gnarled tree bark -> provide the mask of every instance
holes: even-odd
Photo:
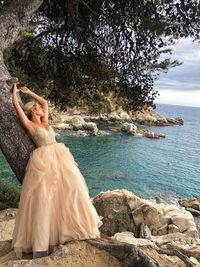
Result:
[[[20,38],[20,33],[28,28],[31,15],[37,10],[43,1],[41,0],[33,0],[31,1],[27,0],[15,1],[9,1],[9,5],[5,5],[0,12],[0,148],[9,164],[18,179],[22,184],[26,166],[29,159],[30,154],[35,147],[35,145],[32,140],[27,134],[25,130],[21,124],[18,118],[15,110],[12,103],[12,99],[11,90],[12,82],[11,76],[8,71],[4,63],[3,55],[3,51],[13,43]]]

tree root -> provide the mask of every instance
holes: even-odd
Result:
[[[106,251],[110,254],[118,259],[122,263],[122,267],[133,267],[131,266],[138,267],[159,267],[161,266],[157,263],[140,248],[139,247],[132,244],[129,244],[125,242],[120,242],[116,240],[107,240],[99,238],[95,239],[87,239],[86,242],[100,249],[102,249]]]

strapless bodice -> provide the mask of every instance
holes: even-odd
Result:
[[[38,148],[39,147],[45,145],[50,145],[48,144],[56,143],[55,133],[53,127],[49,125],[49,129],[47,131],[45,128],[38,126],[37,126],[35,131],[34,134],[31,135],[31,137]]]

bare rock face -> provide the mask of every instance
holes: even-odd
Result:
[[[57,124],[50,124],[54,127],[53,128],[60,130],[72,130],[73,128],[70,124],[64,123],[59,123]]]
[[[152,235],[156,236],[159,235],[164,235],[173,232],[178,232],[183,233],[191,237],[198,238],[198,231],[195,224],[194,219],[190,212],[180,209],[174,205],[153,203],[152,201],[143,199],[138,197],[131,192],[125,189],[116,189],[116,190],[104,192],[99,194],[94,198],[93,197],[93,202],[97,210],[99,215],[103,216],[103,225],[101,229],[102,232],[108,235],[113,235],[118,232],[125,231],[130,231],[134,233],[135,237],[139,237],[140,233],[140,229],[142,224],[146,225],[150,230]]]
[[[161,136],[162,138],[166,136],[163,134],[153,132],[148,130],[144,130],[143,132],[143,136],[148,138],[155,139],[159,139]]]
[[[153,139],[159,139],[161,137],[165,137],[165,135],[163,134],[155,133],[148,130],[138,129],[138,128],[135,124],[127,122],[123,123],[122,124],[122,125],[120,129],[123,132],[127,133],[127,134],[139,137],[145,137]]]
[[[84,122],[85,123],[84,119],[80,116],[74,116],[71,120],[71,125],[72,125],[74,130],[82,130],[83,126]]]
[[[86,266],[90,267],[95,266],[101,267],[102,266],[110,267],[111,266],[118,267],[122,266],[121,262],[117,258],[113,256],[105,250],[101,250],[90,244],[85,241],[70,241],[63,245],[58,245],[54,252],[47,256],[35,259],[32,259],[31,253],[24,255],[24,259],[18,259],[16,258],[13,250],[8,250],[6,254],[0,258],[0,267],[20,267],[22,266],[27,267],[31,266],[32,267],[38,267],[47,266],[45,267],[68,266],[73,267]]]
[[[7,209],[0,211],[0,241],[2,241],[10,239],[14,228],[15,216],[16,218],[17,210],[19,209],[15,208],[11,208]]]
[[[16,215],[16,209],[7,209],[3,211],[2,210],[0,215],[1,219],[0,223],[0,227],[5,226],[4,222],[7,222],[7,228],[11,229],[7,233],[2,236],[3,241],[0,241],[0,267],[22,267],[20,266],[29,267],[43,267],[41,266],[52,267],[60,266],[73,267],[85,266],[92,267],[103,267],[101,266],[110,267],[110,266],[117,267],[126,267],[130,266],[143,267],[155,267],[159,266],[148,255],[135,245],[122,242],[115,240],[108,240],[103,238],[99,238],[82,240],[74,240],[68,241],[63,244],[58,244],[48,256],[32,259],[32,253],[23,253],[22,259],[18,259],[13,249],[11,249],[13,227],[14,225],[13,219]],[[13,226],[9,228],[9,224]]]
[[[62,122],[58,109],[57,111],[57,107],[53,104],[49,102],[48,105],[49,103],[49,119],[55,123],[60,123]]]
[[[116,232],[127,231],[135,232],[137,230],[133,220],[132,217],[131,210],[128,204],[126,195],[122,192],[120,195],[120,192],[115,193],[115,189],[114,191],[110,191],[100,194],[93,198],[93,202],[97,210],[99,215],[103,214],[103,220],[104,224],[101,227],[101,232],[102,232],[110,236],[114,235]]]
[[[200,259],[200,241],[193,217],[189,211],[179,209],[175,206],[164,203],[156,203],[138,197],[134,194],[125,189],[118,189],[112,191],[102,192],[92,199],[99,215],[103,217],[103,224],[101,227],[101,238],[81,240],[73,240],[57,245],[52,253],[45,257],[32,259],[32,253],[27,253],[23,254],[23,259],[17,259],[15,253],[11,248],[12,234],[17,209],[7,209],[0,212],[0,230],[2,241],[0,241],[0,267],[22,266],[26,267],[43,266],[49,267],[64,266],[76,267],[81,266],[96,267],[100,266],[145,267],[153,267],[190,266],[198,266]]]
[[[143,125],[150,126],[166,126],[179,125],[183,125],[184,123],[183,119],[179,117],[174,119],[168,118],[166,118],[151,108],[150,107],[140,111],[132,112],[132,116],[131,117],[133,122],[136,122]]]
[[[179,204],[184,207],[185,207],[186,210],[190,212],[195,216],[200,216],[200,203],[196,198],[193,198],[189,199],[185,199],[179,200]]]
[[[87,130],[91,132],[91,135],[98,136],[96,135],[101,135],[101,133],[98,129],[96,123],[92,122],[85,122],[85,120],[80,116],[76,116],[72,117],[70,122],[72,126],[73,130]]]
[[[135,135],[137,132],[138,131],[137,126],[132,123],[129,123],[127,122],[123,124],[121,128],[121,131],[125,132],[131,135]]]
[[[148,239],[140,238],[135,238],[133,234],[133,233],[126,231],[128,232],[124,232],[116,233],[113,237],[114,239],[120,241],[120,242],[124,242],[135,245],[138,247],[139,247],[148,255],[156,261],[159,266],[171,267],[173,266],[178,267],[185,267],[185,265],[183,261],[179,258],[176,256],[170,255],[172,256],[168,256],[163,253],[164,254],[159,254],[156,249],[158,249],[157,248],[156,244],[152,241]]]

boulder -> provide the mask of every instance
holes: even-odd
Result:
[[[149,138],[155,139],[159,139],[161,136],[162,138],[166,136],[163,134],[155,133],[148,130],[144,130],[143,132],[143,136]]]
[[[5,209],[1,211],[0,212],[0,241],[2,241],[10,239],[12,237],[12,233],[14,228],[15,219],[17,212],[18,209],[16,208],[7,208],[9,209]]]
[[[65,129],[69,130],[72,130],[73,128],[70,124],[64,123],[59,123],[57,124],[52,124],[50,125],[54,127],[53,128],[60,130],[67,130]]]
[[[138,129],[138,128],[135,124],[127,122],[123,123],[122,122],[121,131],[126,133],[127,133],[127,134],[139,137],[144,137],[157,139],[161,137],[165,137],[165,135],[164,134],[160,134],[152,132],[148,130],[146,130]]]
[[[146,108],[145,108],[139,111],[132,112],[131,119],[132,117],[132,121],[143,125],[150,126],[164,126],[179,125],[183,125],[184,123],[183,119],[179,117],[174,119],[164,117],[164,116],[160,114],[152,108],[150,107]]]
[[[112,238],[118,241],[127,243],[135,245],[143,250],[147,254],[154,259],[158,266],[163,266],[168,267],[177,266],[181,267],[190,266],[192,267],[194,263],[194,266],[199,266],[199,246],[198,248],[199,241],[195,241],[191,242],[192,240],[188,239],[182,234],[178,233],[179,234],[170,234],[162,236],[153,236],[147,239],[141,238],[135,238],[132,232],[125,231],[124,232],[116,233]],[[181,239],[181,244],[180,242]],[[176,257],[179,256],[181,257]]]
[[[125,122],[127,123],[122,124],[121,129],[122,132],[125,132],[131,135],[135,135],[137,132],[137,126],[132,123]]]
[[[160,234],[159,231],[162,227],[165,227],[165,231],[163,230],[162,229],[163,234],[166,234],[167,232],[167,228],[166,221],[162,213],[158,210],[152,205],[150,205],[143,203],[145,204],[142,204],[137,208],[132,211],[133,219],[134,222],[137,227],[138,225],[138,227],[143,223],[148,226],[151,231],[152,234],[154,235],[158,235]]]
[[[172,223],[178,227],[181,233],[182,232],[183,232],[190,228],[194,226],[193,221],[190,221],[188,218],[181,215],[182,216],[178,215],[174,215],[176,216],[172,216],[171,219]]]
[[[49,103],[49,119],[55,123],[60,123],[62,122],[59,111],[56,106],[52,103],[49,102],[48,105]]]
[[[133,232],[135,237],[139,237],[141,230],[141,225],[143,224],[149,228],[151,232],[151,234],[155,236],[160,235],[164,235],[169,233],[176,232],[184,233],[188,236],[193,237],[198,237],[198,231],[193,217],[190,212],[179,208],[173,205],[165,204],[158,204],[148,200],[137,197],[137,196],[125,189],[115,189],[117,190],[103,192],[99,194],[93,198],[93,202],[98,212],[103,218],[104,225],[102,227],[102,232],[108,235],[113,235],[117,232],[125,231],[129,231]]]
[[[128,122],[132,122],[132,118],[131,120],[130,116],[126,111],[120,110],[118,113],[121,119],[121,121]]]
[[[200,216],[200,211],[192,208],[186,208],[186,210],[190,212],[192,215],[196,216]]]
[[[158,196],[156,196],[155,199],[157,204],[163,204],[167,205],[167,202],[165,200]]]
[[[200,216],[200,203],[196,198],[192,198],[190,199],[183,199],[178,201],[180,205],[184,207],[195,216]]]
[[[0,212],[0,230],[2,241],[0,241],[0,267],[27,266],[52,266],[89,266],[133,266],[150,267],[163,266],[167,267],[176,266],[187,266],[194,266],[191,264],[199,264],[200,256],[200,241],[193,217],[190,212],[172,205],[165,203],[157,203],[138,197],[133,193],[125,189],[117,189],[110,191],[102,192],[91,199],[99,215],[103,221],[101,228],[101,238],[68,241],[55,247],[52,253],[48,256],[36,259],[32,259],[32,253],[25,254],[22,259],[17,259],[13,250],[11,250],[11,240],[17,209],[7,209]],[[107,237],[106,232],[111,235]]]
[[[90,132],[92,134],[90,135],[98,136],[96,135],[101,135],[101,131],[99,131],[99,129],[97,127],[96,123],[92,122],[85,122],[85,120],[80,116],[76,116],[72,117],[72,118],[70,122],[72,126],[72,129],[77,131],[80,130],[86,130]]]
[[[72,117],[72,118],[70,122],[73,127],[74,130],[82,130],[83,128],[83,124],[85,124],[85,123],[84,119],[80,116],[76,116]]]
[[[174,224],[169,224],[168,227],[168,232],[169,234],[176,233],[180,231],[178,227]]]

